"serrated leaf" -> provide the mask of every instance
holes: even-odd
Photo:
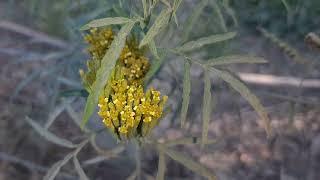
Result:
[[[139,45],[139,49],[140,48],[145,45],[150,43],[150,41],[154,39],[154,38],[161,30],[163,28],[168,24],[170,18],[171,12],[171,10],[169,9],[165,9],[161,11],[161,12],[155,20],[154,24],[151,26],[149,30],[146,34],[141,41]]]
[[[228,40],[236,36],[236,32],[227,32],[229,33],[218,34],[212,35],[210,36],[197,39],[198,40],[188,42],[177,48],[178,51],[185,52],[200,48],[206,45],[207,45],[219,42]]]
[[[54,179],[57,175],[62,167],[63,166],[73,157],[77,155],[80,150],[87,144],[88,140],[86,140],[77,146],[77,149],[72,152],[68,154],[61,160],[55,163],[54,164],[48,171],[44,177],[43,180],[54,180]]]
[[[73,162],[76,170],[79,176],[80,180],[89,180],[89,178],[88,178],[80,164],[80,163],[76,156],[73,156]]]
[[[98,100],[99,97],[114,68],[122,50],[125,44],[127,35],[128,35],[136,22],[137,21],[130,21],[130,22],[124,25],[120,30],[118,34],[113,41],[110,47],[103,58],[101,62],[101,67],[98,69],[96,79],[92,86],[93,91],[88,96],[85,108],[83,117],[82,126],[81,125],[82,129],[88,121],[90,116],[91,116],[97,104]]]
[[[167,149],[166,147],[165,152],[168,156],[169,156],[174,160],[178,162],[184,166],[198,174],[213,180],[216,179],[214,174],[211,173],[211,170],[208,169],[202,165],[194,161],[194,160],[187,157],[182,154],[182,153],[174,151],[175,150]]]
[[[228,56],[223,56],[216,58],[209,59],[206,64],[211,66],[224,65],[228,64],[243,63],[265,63],[269,62],[264,59],[259,57],[258,57],[243,55],[230,55]]]
[[[104,27],[102,26],[115,25],[124,24],[132,22],[132,20],[128,18],[122,17],[109,17],[107,18],[97,19],[92,21],[80,28],[80,30],[87,30],[91,28]]]
[[[185,23],[183,30],[184,29],[182,37],[182,42],[183,42],[187,41],[192,30],[194,25],[197,21],[203,11],[203,9],[207,6],[208,2],[208,0],[202,0],[201,2],[197,4],[197,5],[194,9],[194,10],[191,14],[186,21],[186,25]]]
[[[207,137],[208,135],[210,118],[212,110],[211,103],[212,96],[211,93],[211,82],[209,73],[207,69],[205,69],[204,74],[204,86],[203,105],[202,110],[203,119],[202,134],[201,145],[202,149],[207,141]]]
[[[43,137],[47,140],[55,144],[65,147],[70,148],[74,148],[78,146],[69,141],[58,137],[44,128],[42,127],[37,123],[30,118],[28,117],[26,117],[26,121],[33,127],[33,129],[37,131],[39,135]]]
[[[190,72],[190,66],[191,66],[189,61],[187,59],[184,64],[184,71],[183,88],[182,103],[180,119],[181,119],[181,127],[183,127],[185,125],[188,109],[190,98],[191,85]]]
[[[159,153],[158,168],[158,170],[156,180],[164,180],[166,167],[165,155],[161,150]]]
[[[209,69],[216,75],[225,81],[234,89],[240,93],[242,97],[246,99],[263,120],[265,130],[268,136],[272,133],[271,132],[270,121],[267,113],[260,101],[247,87],[246,85],[236,78],[232,76],[229,72],[225,71],[223,71],[213,68]]]

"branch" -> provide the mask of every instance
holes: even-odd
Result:
[[[241,80],[242,80],[248,83],[260,85],[280,87],[285,86],[293,87],[300,88],[298,87],[307,88],[320,88],[320,80],[316,79],[305,79],[287,76],[278,76],[267,74],[246,73],[245,73],[237,73]]]
[[[17,24],[13,22],[3,20],[1,21],[0,22],[0,28],[4,29],[27,36],[36,40],[36,41],[45,43],[62,49],[66,49],[70,48],[70,45],[66,42],[62,40],[52,37],[51,37],[46,34],[42,32],[36,31],[27,27]]]

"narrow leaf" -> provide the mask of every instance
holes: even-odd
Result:
[[[89,180],[89,178],[88,178],[80,164],[80,163],[76,156],[73,156],[73,162],[76,170],[79,176],[80,180]]]
[[[178,27],[178,21],[176,13],[182,1],[183,0],[175,0],[173,6],[173,16],[176,24]]]
[[[169,156],[174,160],[178,162],[189,169],[201,175],[210,179],[216,179],[214,174],[210,173],[213,172],[202,165],[196,162],[192,159],[185,156],[179,152],[173,151],[175,150],[165,149],[165,153]]]
[[[150,51],[154,57],[158,60],[160,59],[159,54],[158,56],[158,51],[154,40],[152,39],[148,45],[150,50]]]
[[[221,10],[217,1],[215,0],[211,0],[210,2],[216,14],[212,14],[215,16],[216,16],[219,21],[219,22],[222,32],[227,32],[227,28],[226,23],[222,14]]]
[[[265,63],[269,62],[264,59],[259,57],[258,57],[242,55],[231,55],[227,56],[223,56],[216,58],[214,58],[207,60],[207,64],[211,66],[222,65],[230,64],[241,63]]]
[[[146,0],[142,0],[143,9],[144,13],[144,18],[147,18],[148,15],[147,2]]]
[[[156,180],[164,180],[166,167],[165,155],[164,152],[160,151],[159,154],[158,166],[158,170]]]
[[[215,74],[225,81],[234,89],[240,93],[242,97],[246,99],[263,120],[265,130],[268,136],[272,133],[271,132],[270,121],[267,113],[265,109],[258,98],[248,89],[246,85],[226,71],[222,71],[214,68],[209,69]]]
[[[104,26],[113,25],[125,24],[131,22],[132,20],[128,18],[122,17],[109,17],[107,18],[97,19],[92,21],[80,28],[80,30],[87,30],[91,28],[95,28]]]
[[[203,105],[202,110],[203,119],[202,134],[201,147],[203,148],[206,142],[207,142],[207,138],[209,129],[209,125],[211,113],[211,101],[212,97],[211,92],[211,84],[210,77],[209,73],[207,69],[205,69],[204,74],[204,86]]]
[[[236,32],[230,32],[226,33],[213,35],[206,37],[201,38],[194,41],[191,41],[184,44],[180,47],[177,48],[178,51],[186,52],[189,51],[203,47],[203,46],[219,42],[228,40],[236,36]]]
[[[136,22],[137,21],[130,21],[130,22],[123,26],[120,30],[118,34],[113,41],[109,49],[106,53],[101,62],[101,67],[98,69],[97,74],[96,81],[92,84],[94,91],[88,95],[87,101],[84,112],[82,124],[82,129],[87,122],[88,122],[89,118],[92,114],[97,104],[99,96],[101,93],[109,78],[111,73],[114,68],[116,63],[125,44],[127,35],[128,35]]]
[[[190,72],[190,63],[189,61],[185,61],[184,67],[184,71],[183,88],[183,92],[181,112],[180,119],[181,117],[181,127],[184,127],[186,120],[187,114],[190,98],[191,85]]]
[[[197,5],[194,9],[194,10],[191,14],[186,21],[186,22],[183,29],[184,29],[182,37],[182,42],[184,42],[188,40],[189,36],[192,31],[194,25],[197,21],[203,11],[203,9],[207,6],[208,2],[208,0],[202,0],[201,2],[197,4]]]
[[[141,47],[145,45],[150,43],[150,42],[160,31],[163,28],[168,24],[170,18],[171,12],[171,10],[169,9],[165,9],[161,11],[161,12],[155,20],[154,24],[152,25],[147,33],[141,41],[139,45],[139,47]]]
[[[65,147],[70,148],[74,148],[78,146],[69,141],[58,137],[44,128],[42,127],[37,123],[30,118],[28,117],[26,117],[26,121],[40,134],[40,136],[44,137],[47,140],[55,144]]]

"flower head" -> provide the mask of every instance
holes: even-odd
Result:
[[[102,95],[99,99],[99,110],[98,115],[103,119],[103,123],[114,133],[118,136],[119,139],[129,139],[133,137],[141,137],[146,136],[155,125],[157,125],[162,115],[164,105],[167,100],[167,96],[160,97],[160,92],[153,89],[149,89],[145,94],[143,91],[143,86],[135,83],[129,85],[127,79],[121,79],[117,80],[112,80],[111,85],[112,91],[109,97]]]
[[[109,48],[110,48],[112,42],[114,38],[114,33],[111,28],[106,28],[102,29],[92,28],[89,33],[85,35],[84,40],[89,44],[88,51],[91,56],[91,59],[87,61],[87,66],[88,70],[86,73],[81,69],[80,74],[83,80],[84,86],[89,90],[94,82],[96,78],[96,73],[98,69],[99,69],[101,65],[101,61]],[[149,60],[143,55],[143,51],[138,49],[138,45],[134,37],[128,39],[125,46],[122,51],[119,58],[119,62],[122,66],[122,70],[125,76],[129,83],[135,82],[140,83],[142,82],[143,78],[148,71],[150,66]]]
[[[99,98],[98,106],[99,110],[98,114],[102,119],[105,126],[121,140],[128,139],[135,137],[143,137],[149,134],[151,129],[152,129],[159,123],[159,119],[162,117],[164,105],[168,97],[166,96],[161,97],[160,92],[155,90],[152,88],[144,92],[143,87],[143,80],[150,67],[149,59],[143,55],[143,51],[138,48],[138,44],[135,38],[130,38],[126,43],[120,55],[113,73],[105,86],[105,90]],[[90,29],[90,32],[84,37],[89,46],[88,51],[92,58],[87,63],[88,71],[85,73],[82,69],[80,72],[85,87],[89,90],[94,90],[90,88],[96,79],[96,73],[101,66],[101,62],[107,51],[110,47],[114,38],[114,33],[110,28],[98,29]]]

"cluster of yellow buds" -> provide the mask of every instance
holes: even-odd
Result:
[[[163,111],[163,107],[167,99],[167,96],[164,96],[161,100],[160,96],[160,92],[153,89],[150,89],[144,94],[142,85],[138,85],[137,83],[129,84],[126,79],[120,79],[111,81],[111,85],[112,91],[111,95],[107,97],[103,95],[99,97],[99,110],[98,115],[103,119],[103,123],[115,134],[117,135],[119,139],[129,139],[133,137],[142,137],[147,135],[158,123],[159,118],[161,118]]]
[[[127,42],[121,53],[114,72],[109,82],[109,88],[106,86],[105,90],[99,98],[99,110],[98,114],[103,120],[104,125],[121,140],[128,139],[135,137],[143,137],[149,134],[149,133],[158,123],[163,114],[163,109],[168,97],[166,96],[161,97],[160,92],[155,90],[152,88],[144,92],[143,87],[143,79],[149,68],[150,64],[148,59],[143,55],[143,51],[139,49],[137,41],[133,38],[127,40]],[[91,87],[96,78],[96,72],[100,67],[101,61],[106,52],[109,48],[114,38],[114,32],[109,28],[104,29],[91,29],[89,33],[85,37],[86,42],[90,45],[88,49],[92,59],[87,62],[88,70],[85,74],[82,70],[80,73],[83,79],[84,84],[87,89]]]
[[[88,91],[89,90],[96,78],[96,71],[100,68],[101,62],[106,52],[109,48],[114,38],[114,33],[111,28],[107,28],[101,29],[94,28],[89,31],[89,33],[85,35],[84,39],[89,45],[88,51],[91,57],[91,59],[87,61],[88,72],[86,73],[80,70],[81,75],[84,80],[84,85]],[[120,55],[119,60],[122,66],[122,70],[126,78],[130,83],[135,82],[141,83],[150,66],[149,60],[143,54],[143,50],[137,49],[138,45],[134,37],[128,39],[125,46],[122,51]]]

